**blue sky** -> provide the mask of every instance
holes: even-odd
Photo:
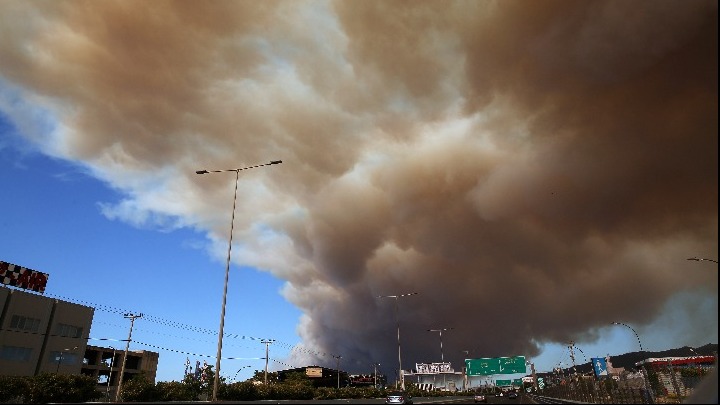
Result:
[[[50,277],[45,295],[97,307],[88,344],[124,349],[130,324],[122,315],[124,311],[152,316],[151,320],[140,318],[135,322],[132,349],[157,351],[161,354],[157,380],[181,380],[186,359],[205,361],[214,365],[225,262],[209,256],[203,248],[207,243],[202,234],[187,228],[164,233],[153,229],[138,229],[121,222],[109,220],[101,214],[100,204],[119,200],[119,194],[88,174],[82,167],[28,150],[28,145],[17,145],[18,140],[4,121],[2,138],[11,142],[4,142],[0,154],[6,165],[2,178],[5,197],[0,200],[3,212],[2,260],[47,273]],[[283,282],[253,269],[232,266],[228,293],[225,332],[247,337],[224,338],[223,357],[244,358],[223,363],[223,374],[247,366],[236,378],[249,378],[254,370],[264,370],[265,346],[256,339],[275,338],[279,343],[272,346],[271,353],[280,361],[299,340],[294,330],[301,313],[278,294]],[[194,328],[205,329],[205,333],[193,332]]]
[[[396,322],[392,302],[377,296],[419,292],[400,303],[404,368],[440,359],[437,337],[426,329],[455,328],[443,335],[444,357],[459,369],[467,349],[473,357],[528,356],[542,372],[570,362],[567,344],[574,341],[582,359],[638,350],[637,337],[619,321],[635,328],[646,351],[717,343],[717,264],[686,260],[694,256],[717,259],[717,92],[706,83],[717,82],[716,1],[618,4],[565,2],[491,6],[483,2],[413,3],[318,1],[280,1],[263,7],[251,2],[218,3],[198,9],[188,2],[88,2],[85,8],[64,2],[11,1],[0,4],[0,25],[5,29],[0,49],[0,140],[2,225],[0,259],[50,274],[46,295],[97,306],[90,342],[123,348],[130,324],[123,312],[145,313],[134,325],[132,348],[159,351],[158,380],[180,380],[186,359],[214,364],[234,186],[233,173],[195,174],[199,169],[231,169],[280,160],[284,163],[240,172],[223,351],[222,375],[243,379],[264,367],[265,339],[275,339],[269,350],[272,370],[314,364],[334,367],[333,355],[343,355],[342,369],[369,373],[375,361],[392,377],[396,367]]]

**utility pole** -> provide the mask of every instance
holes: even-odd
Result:
[[[267,385],[268,368],[269,358],[269,345],[275,341],[272,339],[264,339],[260,342],[266,345],[266,354],[265,361],[266,359],[265,369],[264,380],[264,384]]]
[[[573,367],[573,371],[575,378],[577,378],[577,374],[575,358],[574,351],[574,343],[572,340],[569,344],[570,355],[571,357]]]
[[[125,313],[124,317],[131,320],[130,328],[123,359],[119,380],[118,386],[116,394],[116,402],[119,402],[121,399],[121,390],[125,371],[129,348],[130,343],[135,319],[140,318],[144,315],[142,313],[137,315],[130,313]]]
[[[377,387],[377,367],[381,364],[379,363],[373,363],[374,369],[374,385],[376,389]]]

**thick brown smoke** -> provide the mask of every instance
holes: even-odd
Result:
[[[288,282],[284,294],[305,313],[299,328],[306,348],[362,361],[392,363],[396,360],[394,301],[376,296],[419,292],[398,302],[404,334],[403,359],[410,365],[437,351],[437,340],[425,329],[455,327],[446,342],[459,349],[445,356],[457,366],[466,348],[482,356],[537,354],[538,343],[576,340],[618,319],[645,326],[657,319],[664,304],[679,291],[717,298],[716,272],[685,274],[686,257],[698,255],[717,258],[718,201],[717,2],[713,1],[388,1],[209,1],[4,1],[0,8],[0,74],[5,81],[39,98],[64,124],[45,144],[48,153],[84,162],[129,197],[113,213],[131,222],[147,211],[176,218],[178,225],[199,227],[223,242],[226,223],[228,178],[194,178],[194,170],[213,161],[220,169],[283,159],[283,169],[259,172],[241,180],[244,195],[237,215],[238,262],[259,267]],[[695,314],[696,333],[711,335],[717,328],[715,314]],[[302,351],[294,361],[318,362]]]

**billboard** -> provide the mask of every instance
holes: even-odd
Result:
[[[501,374],[508,374],[527,373],[525,356],[516,356],[514,357],[484,358],[476,359],[465,359],[467,376],[475,376]]]
[[[306,376],[310,378],[316,378],[321,377],[323,376],[322,369],[321,367],[306,367]]]
[[[43,293],[45,289],[49,276],[48,274],[37,271],[10,263],[4,261],[0,261],[0,280],[2,284]]]
[[[454,371],[451,366],[451,363],[433,363],[429,364],[421,363],[416,363],[416,370],[418,374],[428,374],[449,373],[453,373]]]

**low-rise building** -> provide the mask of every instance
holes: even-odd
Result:
[[[98,389],[108,394],[109,398],[114,398],[116,390],[118,385],[123,364],[124,350],[119,350],[111,348],[88,345],[85,351],[82,367],[80,372],[84,375],[90,376],[98,381]],[[159,357],[159,353],[150,351],[140,350],[130,350],[128,354],[123,377],[124,383],[130,379],[140,375],[147,379],[150,382],[154,384],[156,376]]]
[[[32,293],[0,286],[0,375],[25,376],[33,376],[45,372],[63,374],[79,374],[95,308],[46,297],[36,293]]]

